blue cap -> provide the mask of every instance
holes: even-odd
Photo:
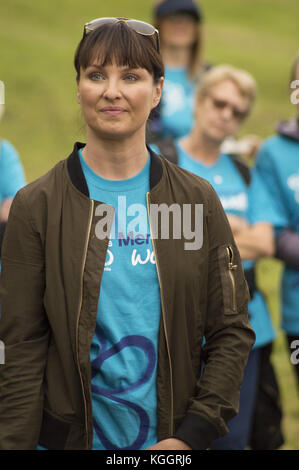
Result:
[[[182,12],[186,12],[190,14],[198,21],[202,21],[202,13],[200,7],[192,0],[164,0],[158,4],[155,8],[154,13],[156,17],[161,17],[170,15],[175,13]]]

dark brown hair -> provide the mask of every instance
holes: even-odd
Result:
[[[164,67],[160,53],[157,52],[155,36],[145,36],[136,32],[126,25],[125,21],[121,21],[111,24],[106,24],[88,33],[80,42],[75,53],[74,64],[77,73],[76,80],[80,81],[80,68],[85,69],[95,61],[97,64],[105,66],[114,62],[119,66],[128,66],[131,68],[144,68],[152,75],[155,82],[159,81],[160,78],[164,76]]]

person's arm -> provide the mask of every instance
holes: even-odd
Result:
[[[1,144],[0,167],[0,179],[1,197],[2,201],[9,200],[14,197],[19,190],[24,186],[25,186],[26,182],[24,171],[19,155],[15,148],[7,141],[3,141]]]
[[[242,217],[237,216],[233,214],[227,213],[227,217],[232,231],[234,235],[234,236],[240,232],[249,228],[249,225],[247,221]]]
[[[35,449],[38,442],[42,418],[43,402],[43,378],[48,349],[49,327],[43,304],[43,299],[45,283],[44,270],[44,258],[42,242],[33,222],[22,191],[14,199],[6,228],[2,250],[0,292],[1,302],[0,339],[4,347],[5,364],[0,364],[0,449]]]
[[[284,190],[280,176],[280,171],[277,165],[277,161],[274,157],[272,149],[273,142],[270,141],[263,145],[256,159],[256,165],[253,169],[249,193],[249,220],[251,225],[258,223],[268,223],[274,227],[278,231],[290,225],[289,214],[284,195]]]
[[[8,197],[2,201],[0,208],[0,222],[7,222],[9,214],[13,199],[12,197]]]
[[[252,260],[257,259],[263,257],[269,257],[274,255],[275,251],[274,232],[273,228],[270,224],[261,222],[248,227],[247,229],[240,231],[234,235],[235,241],[237,245],[242,260]]]
[[[0,193],[2,201],[0,207],[0,257],[1,253],[2,243],[7,222],[13,198],[19,189],[26,184],[24,171],[18,153],[10,143],[6,141],[2,141],[0,147]]]
[[[247,231],[241,232],[236,235],[236,240],[242,259],[247,260],[252,260],[264,257],[274,256],[275,252],[275,236],[274,229],[278,227],[283,227],[287,221],[287,213],[285,209],[281,192],[279,181],[277,177],[275,165],[266,145],[261,150],[257,158],[256,166],[251,173],[251,180],[248,195],[248,220],[251,226]]]
[[[299,234],[288,228],[280,233],[276,238],[276,246],[275,257],[283,261],[287,266],[295,269],[299,269]]]
[[[248,308],[249,294],[239,253],[234,241],[230,227],[220,201],[211,187],[211,203],[209,214],[208,232],[204,241],[209,247],[207,290],[207,312],[205,322],[204,336],[206,341],[203,349],[204,361],[204,371],[202,376],[198,373],[198,381],[195,395],[190,398],[189,405],[185,417],[173,436],[188,444],[191,448],[199,450],[208,448],[212,441],[228,432],[226,424],[238,412],[239,400],[239,393],[248,356],[255,339],[255,335],[248,320]]]
[[[274,231],[273,227],[268,223],[260,222],[250,226],[244,218],[230,214],[226,214],[231,228],[242,260],[252,260],[264,257],[273,256],[275,252]]]

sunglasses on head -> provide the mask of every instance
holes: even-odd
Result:
[[[237,107],[232,105],[228,102],[224,100],[219,99],[209,95],[213,103],[214,107],[220,110],[222,110],[228,107],[231,109],[232,114],[234,118],[240,121],[241,121],[246,118],[249,112],[249,110],[247,109],[243,111],[238,108]]]
[[[108,18],[99,18],[85,24],[84,27],[83,37],[85,37],[88,33],[97,29],[103,25],[110,24],[114,24],[118,22],[125,22],[127,26],[137,33],[146,36],[155,36],[156,40],[156,48],[159,54],[160,50],[159,32],[155,27],[148,23],[141,21],[132,19],[124,18],[106,17]]]

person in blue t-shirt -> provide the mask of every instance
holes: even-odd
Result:
[[[195,121],[192,131],[186,136],[175,141],[171,151],[171,143],[167,140],[160,144],[161,153],[167,156],[167,148],[172,160],[175,152],[177,165],[208,180],[216,191],[228,216],[243,262],[243,266],[251,294],[251,300],[249,304],[250,321],[256,335],[256,341],[252,349],[244,376],[241,392],[239,413],[228,425],[230,432],[226,436],[215,441],[211,449],[244,449],[249,443],[259,377],[260,352],[262,348],[272,343],[275,337],[275,333],[265,301],[255,282],[254,268],[255,260],[261,257],[274,255],[274,240],[272,224],[277,220],[275,212],[271,208],[270,200],[261,180],[254,171],[250,176],[250,171],[243,160],[221,152],[221,147],[225,139],[236,134],[244,120],[249,114],[256,95],[256,85],[254,80],[247,72],[228,66],[215,66],[205,74],[197,90]]]
[[[165,80],[161,100],[157,108],[152,111],[149,121],[147,140],[151,143],[156,143],[163,138],[178,139],[190,133],[194,123],[194,110],[196,90],[206,71],[210,70],[213,64],[205,61],[203,57],[202,36],[203,10],[195,0],[163,0],[156,3],[154,10],[154,21],[160,34],[161,52],[165,68]],[[237,140],[231,136],[223,142],[222,147],[245,157],[253,157],[260,145],[261,141],[260,137],[256,135],[247,135]]]
[[[25,179],[24,170],[21,162],[18,153],[11,143],[6,140],[0,140],[0,253],[1,251],[2,242],[9,213],[12,201],[18,190],[26,184]]]
[[[11,205],[14,197],[20,188],[26,185],[24,171],[18,153],[11,143],[6,140],[0,140],[0,262],[1,260],[1,249]],[[1,315],[1,305],[0,307],[0,317]],[[0,263],[0,272],[1,270],[1,261]]]
[[[125,449],[145,448],[156,443],[157,439],[156,434],[157,423],[156,410],[156,382],[158,337],[157,333],[159,325],[161,304],[160,291],[146,211],[146,194],[149,190],[150,164],[150,155],[144,168],[136,176],[122,180],[112,180],[104,178],[92,170],[86,161],[86,149],[79,151],[80,160],[91,198],[111,205],[115,211],[101,287],[101,294],[98,305],[98,317],[96,331],[91,344],[92,388],[94,425],[93,448],[105,450],[114,448]],[[147,429],[147,439],[141,432],[136,436],[137,427]],[[131,216],[129,225],[126,224],[127,213]],[[151,312],[150,316],[142,315],[141,312]],[[140,404],[147,403],[146,411]],[[147,374],[140,380],[145,370]],[[126,323],[122,322],[126,314]],[[129,364],[136,364],[132,369]]]
[[[276,254],[285,264],[282,280],[282,317],[281,326],[286,335],[290,351],[291,361],[295,368],[299,387],[299,315],[298,311],[299,295],[299,104],[299,54],[293,64],[290,84],[293,90],[291,100],[297,108],[296,116],[292,119],[279,122],[276,129],[277,133],[265,141],[257,157],[256,164],[256,171],[267,187],[274,208],[277,214],[278,220],[275,226],[276,232]]]
[[[165,68],[165,79],[161,101],[158,108],[153,111],[150,120],[150,126],[149,141],[153,142],[160,138],[170,137],[175,138],[188,134],[192,127],[194,119],[194,102],[196,86],[203,72],[208,68],[207,64],[203,63],[202,54],[201,26],[203,18],[202,9],[192,0],[164,0],[157,4],[154,10],[154,17],[156,26],[160,34],[161,52]]]
[[[249,323],[247,307],[249,296],[238,251],[231,230],[217,194],[206,181],[167,162],[150,150],[146,144],[146,123],[151,110],[158,104],[162,92],[164,69],[159,50],[158,31],[148,23],[120,18],[98,18],[86,24],[74,60],[77,76],[77,97],[86,125],[86,144],[76,143],[71,157],[54,168],[46,177],[25,188],[14,202],[13,210],[25,191],[34,191],[34,219],[18,243],[18,248],[30,263],[41,287],[33,291],[34,303],[44,310],[33,314],[26,304],[26,323],[29,327],[38,369],[36,382],[44,384],[32,413],[35,424],[28,426],[30,400],[26,397],[26,415],[17,431],[21,435],[22,447],[40,445],[50,449],[181,450],[206,449],[213,440],[227,431],[226,422],[236,413],[243,372],[255,335]],[[201,221],[195,214],[195,236],[203,227],[205,240],[190,252],[185,232],[177,237],[175,231],[165,236],[164,229],[169,223],[169,208],[191,208],[203,209]],[[12,432],[11,420],[5,420],[0,433],[0,445],[16,446],[16,433]],[[42,365],[35,339],[41,335],[35,318],[46,318],[47,337],[43,331],[42,343],[46,342]],[[3,418],[14,401],[7,391],[1,405]],[[12,301],[2,277],[1,290],[10,306]],[[17,208],[8,223],[22,221]],[[50,269],[54,250],[59,260],[57,268]],[[153,218],[157,207],[164,212],[155,225]],[[45,288],[42,280],[48,271],[54,272],[52,282],[48,277]],[[42,265],[38,272],[31,256],[38,256]],[[29,350],[27,362],[32,374],[33,353]],[[49,414],[49,422],[42,421],[43,406]],[[231,274],[227,249],[234,260]],[[201,376],[202,356],[208,358]],[[3,330],[11,335],[12,327],[3,326]],[[29,438],[22,428],[22,423],[29,428]],[[13,324],[14,316],[8,315],[7,323]],[[10,252],[6,245],[6,264]],[[201,355],[203,336],[206,341]],[[57,293],[56,281],[62,288]],[[56,377],[55,385],[50,377]],[[18,393],[22,405],[22,393]]]
[[[25,179],[24,170],[21,162],[18,153],[11,143],[6,140],[0,140],[0,216],[0,220],[5,221],[7,220],[11,203],[13,198],[19,189],[25,185]]]

